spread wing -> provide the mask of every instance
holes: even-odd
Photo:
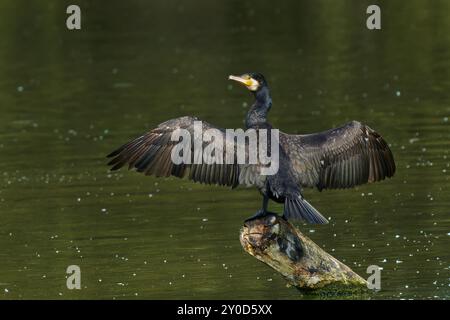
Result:
[[[219,139],[211,138],[209,142],[204,142],[202,137],[197,137],[194,133],[194,122],[202,120],[187,116],[169,120],[161,124],[156,128],[141,136],[125,144],[107,156],[113,159],[107,164],[112,166],[111,170],[117,170],[125,165],[147,175],[154,175],[160,177],[175,176],[181,178],[187,177],[196,182],[235,187],[241,184],[250,185],[260,183],[261,178],[258,165],[237,165],[236,139],[231,139],[227,137],[224,130],[202,121],[202,125],[203,132],[208,129],[218,129],[214,131],[219,135]],[[190,135],[189,143],[190,151],[190,162],[177,164],[172,161],[172,151],[181,140],[172,141],[172,134],[178,129],[186,129]],[[211,150],[216,146],[223,150],[222,163],[208,163],[207,159],[202,158],[203,150],[209,145]],[[235,149],[233,161],[226,161],[227,150]],[[193,148],[199,144],[202,148]],[[196,159],[202,159],[201,164]]]
[[[341,127],[319,133],[303,135],[291,135],[283,134],[280,140],[287,146],[286,151],[290,158],[295,173],[300,184],[306,187],[316,187],[320,190],[325,189],[348,188],[369,182],[379,181],[394,175],[396,169],[394,159],[391,151],[385,140],[376,132],[369,127],[354,120]]]

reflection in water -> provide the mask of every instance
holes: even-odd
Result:
[[[332,222],[325,226],[302,225],[303,232],[362,275],[370,264],[383,266],[381,290],[367,298],[449,298],[449,178],[450,48],[449,1],[390,1],[382,6],[382,31],[368,31],[365,27],[365,4],[354,1],[290,1],[276,6],[268,2],[256,6],[247,1],[200,2],[193,5],[180,1],[165,1],[158,4],[141,1],[110,1],[108,6],[80,1],[83,14],[82,31],[65,30],[63,2],[49,1],[46,7],[37,1],[3,1],[0,5],[0,154],[0,212],[2,220],[0,228],[0,298],[302,298],[295,289],[285,287],[283,279],[242,251],[237,234],[243,220],[259,207],[260,198],[254,189],[231,190],[199,185],[173,178],[158,179],[129,172],[108,173],[104,156],[116,146],[167,119],[192,114],[223,127],[239,128],[252,97],[227,81],[227,74],[259,70],[268,77],[274,103],[269,120],[284,132],[316,132],[356,119],[376,129],[390,142],[399,168],[394,179],[353,189],[321,192],[307,190],[307,198]],[[81,267],[83,289],[75,292],[65,289],[65,269],[74,263]],[[273,205],[269,210],[281,212],[281,206]]]

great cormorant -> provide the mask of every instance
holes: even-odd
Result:
[[[186,116],[167,121],[143,135],[125,144],[107,156],[114,158],[107,164],[112,166],[111,170],[116,170],[127,164],[129,168],[135,168],[146,175],[186,177],[196,182],[235,187],[239,185],[255,185],[263,196],[262,209],[257,212],[255,216],[266,215],[269,198],[284,205],[283,218],[303,220],[312,223],[323,224],[329,222],[303,197],[302,188],[315,186],[317,190],[347,188],[392,177],[395,172],[395,163],[390,148],[382,137],[368,126],[356,121],[349,122],[341,127],[314,134],[294,135],[279,132],[279,171],[273,175],[260,175],[261,164],[194,164],[174,164],[171,160],[171,152],[177,142],[171,140],[172,133],[177,129],[186,129],[194,136],[194,121],[199,121],[197,117]],[[273,128],[267,121],[267,116],[272,104],[269,88],[263,75],[256,73],[248,73],[241,76],[229,76],[229,79],[239,82],[254,94],[255,101],[247,113],[245,124],[247,129],[269,129]],[[226,140],[225,130],[203,121],[203,129],[215,128],[221,131],[226,146],[235,142]],[[191,145],[194,154],[194,140]]]

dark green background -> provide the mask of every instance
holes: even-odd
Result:
[[[340,298],[450,298],[449,269],[450,196],[449,192],[450,38],[450,1],[378,1],[382,11],[382,31],[368,31],[365,24],[368,1],[214,1],[0,1],[0,299],[25,298],[201,298],[300,299],[301,295],[274,272],[245,253],[239,244],[238,232],[243,220],[260,208],[260,197],[255,189],[231,190],[194,184],[188,181],[147,177],[123,170],[110,175],[104,156],[120,144],[170,118],[192,114],[221,127],[240,128],[252,95],[226,80],[228,75],[254,71],[265,73],[272,90],[273,106],[269,120],[284,132],[301,133],[320,131],[356,119],[379,131],[390,144],[397,163],[397,175],[391,180],[344,191],[307,191],[308,200],[332,222],[326,226],[305,225],[299,227],[316,242],[365,277],[366,266],[376,264],[382,267],[382,291],[364,296],[344,296]],[[82,10],[82,31],[68,31],[65,26],[66,5],[78,3]],[[65,284],[65,269],[73,263],[81,267],[83,290],[69,291]],[[280,205],[272,205],[271,210],[282,211]]]

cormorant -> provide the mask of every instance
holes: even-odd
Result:
[[[186,177],[196,182],[235,187],[239,185],[255,185],[263,196],[262,208],[251,218],[266,214],[269,198],[284,205],[283,218],[302,220],[311,223],[325,224],[329,222],[303,197],[302,188],[311,187],[319,190],[347,188],[392,177],[395,172],[395,164],[391,150],[383,138],[368,126],[356,121],[350,122],[340,127],[318,133],[298,135],[279,133],[279,171],[273,175],[260,175],[261,164],[183,164],[174,164],[171,160],[171,151],[178,142],[171,141],[172,133],[179,128],[188,130],[193,137],[194,121],[199,121],[197,117],[186,116],[166,121],[143,135],[125,144],[107,156],[114,158],[107,164],[112,166],[111,170],[116,170],[127,164],[131,168],[135,168],[146,175]],[[229,78],[242,84],[254,94],[255,101],[246,115],[245,124],[247,129],[269,129],[273,128],[267,121],[267,116],[272,104],[268,85],[263,75],[259,73],[248,73],[241,76],[229,76]],[[225,130],[203,121],[203,129],[217,128],[221,133],[226,145],[235,141],[226,141]],[[194,140],[191,145],[194,154]],[[200,144],[207,145],[202,140]]]

